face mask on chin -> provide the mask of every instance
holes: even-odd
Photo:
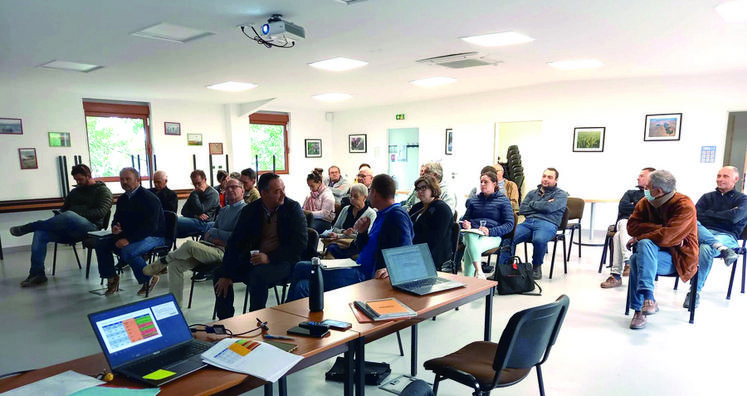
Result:
[[[644,189],[644,194],[645,198],[649,201],[652,201],[656,199],[656,197],[652,196],[649,189]]]

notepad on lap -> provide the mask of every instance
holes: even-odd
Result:
[[[326,270],[340,269],[347,268],[353,268],[361,266],[349,257],[345,259],[328,259],[320,260],[322,268]]]

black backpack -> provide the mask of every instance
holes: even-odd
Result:
[[[498,282],[497,289],[499,295],[523,294],[528,295],[541,296],[542,289],[540,285],[532,279],[532,273],[533,265],[530,263],[525,263],[517,256],[513,256],[508,263],[496,265],[495,280]],[[534,294],[535,287],[540,291]]]

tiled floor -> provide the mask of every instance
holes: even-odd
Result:
[[[694,326],[687,323],[688,314],[681,306],[687,287],[672,291],[673,278],[664,278],[658,283],[656,296],[662,310],[650,319],[647,330],[633,331],[628,329],[629,317],[624,317],[625,289],[601,290],[598,285],[605,277],[596,272],[602,248],[584,248],[582,260],[572,256],[567,276],[556,270],[555,279],[542,279],[543,296],[496,296],[494,305],[493,342],[497,340],[510,315],[520,309],[552,301],[560,294],[570,295],[571,306],[557,343],[543,369],[547,393],[553,395],[696,395],[743,394],[744,366],[740,363],[747,354],[747,342],[742,335],[747,321],[747,297],[737,291],[729,302],[725,298],[729,271],[718,259],[702,295]],[[135,300],[136,283],[131,273],[124,275],[122,282],[123,291],[107,299],[87,292],[100,287],[94,261],[91,279],[85,280],[84,271],[79,270],[69,248],[60,249],[57,274],[45,286],[23,290],[17,285],[27,274],[29,251],[6,252],[5,261],[0,261],[0,328],[3,351],[0,361],[0,373],[44,366],[98,352],[99,348],[86,318],[87,313]],[[421,368],[424,360],[454,351],[464,344],[482,337],[484,302],[479,301],[420,325],[419,377],[432,382],[433,376]],[[325,395],[342,394],[341,384],[325,382],[323,373],[332,366],[331,360],[290,376],[288,382],[290,395]],[[389,362],[395,376],[409,372],[409,356],[399,357],[395,337],[391,336],[366,346],[367,360]],[[204,322],[210,319],[213,300],[209,283],[201,283],[195,291],[196,304],[185,313],[189,323]],[[538,395],[536,376],[533,372],[525,381],[502,393],[514,395]],[[440,390],[439,395],[469,395],[468,388],[445,381]],[[369,386],[367,392],[372,395],[391,394]],[[167,291],[165,276],[156,293]],[[407,352],[410,332],[403,332]],[[260,396],[263,392],[258,389],[248,394]]]

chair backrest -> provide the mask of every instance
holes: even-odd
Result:
[[[102,223],[102,228],[100,228],[100,230],[104,230],[108,228],[110,224],[111,216],[112,213],[111,208],[105,215],[105,216]]]
[[[740,240],[747,241],[747,225],[743,230],[739,238]]]
[[[512,240],[517,226],[518,218],[516,212],[513,212],[514,224],[514,226],[512,230],[508,233],[501,236],[501,239],[506,240]]]
[[[497,372],[494,381],[494,386],[498,383],[500,372],[506,368],[528,369],[543,363],[547,358],[556,340],[569,306],[569,297],[562,294],[555,302],[548,304],[523,310],[514,314],[510,319],[501,336],[493,363],[493,369]]]
[[[319,255],[317,250],[319,242],[319,235],[317,231],[313,228],[307,227],[308,236],[306,248],[302,253],[301,260],[306,261],[311,260],[312,257],[316,257]]]
[[[579,220],[582,218],[585,204],[584,200],[580,198],[568,197],[567,200],[567,204],[568,216],[569,220]]]
[[[167,246],[172,246],[176,238],[177,228],[177,217],[178,217],[176,213],[171,211],[164,211],[164,213],[166,232],[165,237]]]
[[[562,231],[564,232],[567,227],[569,218],[569,211],[567,207],[566,210],[565,210],[560,224],[558,228],[558,231]]]
[[[456,253],[457,247],[458,249],[458,244],[460,232],[460,227],[459,223],[455,222],[454,221],[451,225],[451,233],[452,241],[451,239],[452,249],[452,253]]]

